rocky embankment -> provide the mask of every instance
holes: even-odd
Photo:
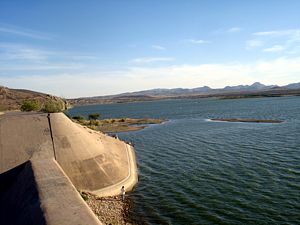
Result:
[[[137,224],[130,219],[130,216],[131,202],[129,198],[125,198],[124,202],[121,197],[122,196],[104,197],[97,197],[97,196],[90,193],[85,192],[81,192],[81,195],[88,205],[98,218],[101,222],[107,225],[111,224],[111,225],[115,224],[122,225],[133,225]]]

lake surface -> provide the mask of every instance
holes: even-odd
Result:
[[[124,140],[132,141],[135,145],[139,168],[139,183],[135,191],[131,194],[134,202],[133,216],[147,224],[300,224],[300,97],[282,97],[280,98],[270,98],[227,100],[207,99],[177,100],[137,103],[86,106],[70,109],[70,115],[87,115],[91,113],[100,113],[103,118],[117,118],[128,117],[141,118],[145,117],[156,118],[167,118],[168,122],[161,125],[154,125],[137,132],[120,133],[119,137]],[[223,117],[284,120],[286,122],[278,124],[212,122],[206,120],[210,118],[225,118]]]

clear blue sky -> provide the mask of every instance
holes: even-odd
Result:
[[[273,0],[256,1],[210,0],[204,1],[160,0],[112,0],[108,1],[94,0],[41,0],[0,0],[0,85],[16,88],[26,88],[66,97],[73,97],[103,95],[154,88],[197,87],[206,85],[216,88],[228,85],[249,84],[257,81],[267,84],[283,85],[300,81],[300,1],[296,0],[277,1]]]

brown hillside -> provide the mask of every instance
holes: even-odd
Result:
[[[61,98],[47,94],[37,92],[28,90],[18,89],[11,89],[6,87],[0,86],[0,111],[13,110],[19,110],[24,100],[33,99],[40,101],[42,103],[44,103],[49,100],[53,100],[57,101],[62,102],[66,110],[68,104],[66,101]]]

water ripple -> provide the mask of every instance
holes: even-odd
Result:
[[[300,224],[300,113],[299,97],[288,97],[286,98],[272,98],[233,100],[214,100],[210,99],[194,100],[181,100],[113,105],[81,107],[79,112],[93,112],[97,109],[105,117],[150,117],[157,118],[163,116],[171,121],[162,125],[154,126],[138,132],[122,133],[118,137],[135,142],[141,180],[132,195],[135,205],[133,214],[139,222],[149,224]],[[206,121],[208,118],[236,117],[286,120],[281,124],[218,123]]]

